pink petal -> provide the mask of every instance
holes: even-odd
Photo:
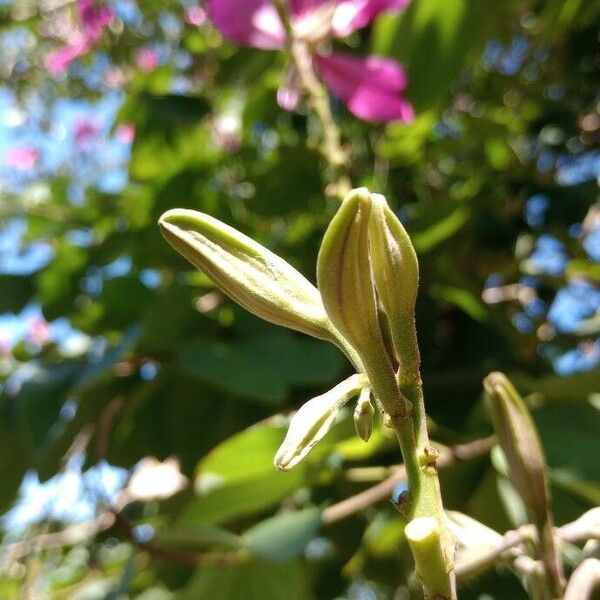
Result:
[[[286,37],[285,31],[274,6],[270,0],[207,0],[206,5],[207,13],[215,26],[225,37],[240,44],[263,49],[275,49],[280,48],[284,45]]]
[[[400,64],[389,58],[370,56],[366,58],[341,55],[316,56],[314,60],[320,75],[336,96],[340,98],[354,115],[367,121],[386,122],[397,120],[408,122],[414,118],[414,111],[411,104],[400,95],[407,85],[406,75]]]
[[[100,38],[104,29],[114,17],[114,11],[110,7],[97,4],[95,0],[78,0],[77,5],[81,23],[81,31],[76,32],[75,41],[49,54],[45,60],[46,69],[53,75],[61,75],[75,59],[87,53],[90,49]]]
[[[5,155],[5,161],[7,165],[22,171],[30,171],[35,167],[39,159],[39,150],[31,146],[22,146],[8,149]]]
[[[78,0],[78,9],[84,32],[88,38],[99,38],[103,30],[110,22],[114,16],[114,11],[110,7],[102,5],[94,0]]]
[[[290,111],[294,111],[297,107],[299,103],[301,94],[301,87],[297,71],[294,67],[290,67],[284,72],[282,81],[277,91],[277,101],[279,106],[285,110]]]
[[[199,27],[199,26],[203,25],[206,19],[206,12],[202,7],[198,6],[193,6],[185,10],[184,17],[186,22],[190,25]]]
[[[159,63],[159,59],[157,53],[153,49],[149,48],[143,48],[137,51],[136,58],[136,64],[139,69],[146,72],[151,71],[157,67]]]
[[[332,21],[332,32],[337,37],[343,37],[348,35],[353,32],[366,26],[376,18],[381,12],[397,12],[405,8],[410,2],[410,0],[339,0]]]
[[[315,10],[319,8],[325,4],[333,5],[337,2],[334,0],[290,0],[289,4],[291,9],[292,16],[302,16]]]
[[[135,136],[135,128],[134,123],[126,122],[119,125],[115,133],[116,138],[121,142],[125,144],[129,144],[133,143]]]
[[[53,75],[60,75],[64,73],[70,64],[72,62],[87,51],[87,45],[83,43],[75,45],[67,45],[52,52],[45,58],[45,65],[48,71]]]

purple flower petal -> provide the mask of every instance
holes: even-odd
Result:
[[[206,4],[207,14],[217,29],[227,38],[242,45],[265,49],[275,49],[280,48],[284,45],[286,37],[285,31],[274,6],[269,0],[208,0]]]
[[[82,41],[81,43],[64,46],[48,54],[45,60],[45,65],[48,71],[53,75],[60,75],[64,73],[72,61],[87,52],[89,48],[87,44]]]
[[[39,150],[31,146],[21,146],[8,149],[4,157],[7,165],[15,168],[21,171],[30,171],[37,165],[39,158]]]
[[[341,99],[355,116],[367,121],[386,122],[397,120],[408,122],[414,118],[414,111],[412,105],[400,95],[407,85],[406,75],[401,65],[392,59],[374,56],[363,58],[336,54],[326,56],[318,55],[314,57],[315,65],[323,79],[337,97]]]
[[[381,12],[396,12],[405,8],[410,2],[410,0],[341,0],[337,4],[332,21],[332,32],[337,37],[343,37],[348,35],[353,32],[366,26],[376,18]]]
[[[112,8],[99,4],[94,0],[78,0],[77,6],[81,23],[81,31],[76,32],[70,44],[50,53],[45,60],[46,67],[52,75],[61,75],[75,59],[87,53],[90,49],[101,37],[104,29],[113,18],[115,13]]]
[[[111,7],[100,5],[94,0],[78,0],[78,9],[80,17],[84,30],[84,35],[90,40],[94,42],[101,36],[103,30],[110,22],[114,16],[114,12]]]

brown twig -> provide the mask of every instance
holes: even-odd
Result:
[[[341,134],[331,111],[329,96],[324,86],[315,73],[310,48],[306,42],[295,38],[295,34],[290,22],[286,3],[281,0],[272,0],[286,31],[288,38],[288,47],[293,64],[298,74],[298,78],[310,105],[320,122],[323,133],[323,139],[320,149],[323,156],[332,172],[333,180],[327,189],[329,194],[342,199],[351,188],[351,182],[346,169],[347,155],[341,144]]]
[[[593,590],[600,585],[600,560],[593,558],[588,558],[581,562],[575,570],[572,575],[565,591],[564,600],[586,600],[592,597]]]
[[[249,553],[244,550],[237,550],[229,552],[212,553],[201,553],[189,551],[185,551],[159,546],[150,542],[139,541],[135,533],[134,528],[130,521],[119,511],[110,511],[114,518],[116,525],[120,528],[127,540],[140,550],[146,552],[156,558],[194,567],[210,565],[215,566],[225,566],[241,562],[249,557]]]
[[[396,486],[400,483],[406,481],[406,469],[401,465],[395,473],[376,485],[325,509],[322,514],[322,523],[328,525],[337,522],[365,509],[388,499]],[[442,448],[437,463],[437,468],[446,468],[458,461],[465,461],[487,454],[495,444],[495,437],[491,436],[486,438],[478,439],[468,443],[458,445],[451,448]]]

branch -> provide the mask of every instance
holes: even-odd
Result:
[[[346,163],[347,159],[346,152],[342,149],[340,132],[331,112],[329,97],[325,88],[315,73],[313,67],[313,63],[309,47],[305,42],[295,39],[294,32],[289,19],[286,0],[272,0],[288,36],[288,46],[293,64],[298,74],[299,81],[308,98],[309,103],[320,122],[323,132],[323,140],[320,150],[334,176],[333,181],[327,188],[328,193],[341,199],[351,190],[351,183],[347,173]]]
[[[383,481],[372,487],[325,509],[322,514],[322,524],[327,525],[337,522],[365,509],[388,499],[396,486],[401,483],[406,481],[406,470],[402,464],[396,472]],[[437,461],[437,468],[446,468],[457,462],[470,460],[487,454],[495,444],[495,437],[491,436],[449,448],[443,448]]]
[[[479,555],[475,559],[468,562],[456,562],[456,574],[459,579],[465,579],[493,566],[505,558],[513,560],[515,556],[503,557],[504,554],[526,542],[535,540],[537,536],[535,527],[529,523],[515,530],[508,531],[504,536],[501,543],[487,552]],[[584,541],[591,539],[600,539],[600,525],[597,521],[600,509],[594,508],[587,512],[576,520],[554,529],[554,533],[560,541],[572,543]]]
[[[42,534],[28,539],[4,545],[0,549],[2,553],[2,563],[0,571],[4,569],[5,565],[28,556],[31,552],[75,545],[93,537],[103,531],[110,529],[115,522],[114,515],[109,512],[105,512],[91,520],[80,523],[56,532]]]
[[[185,551],[159,546],[150,542],[144,542],[139,540],[136,535],[132,524],[120,511],[112,511],[115,521],[129,542],[140,550],[146,552],[156,558],[194,567],[210,565],[215,566],[224,566],[241,562],[249,557],[248,551],[238,550],[230,552],[208,553],[201,553],[189,551]]]
[[[474,559],[462,562],[458,561],[455,566],[456,577],[460,580],[464,580],[492,566],[502,559],[504,554],[527,541],[531,540],[536,537],[536,528],[532,525],[528,524],[522,526],[518,529],[509,531],[503,536],[502,541],[495,547],[491,549],[486,553],[480,554]],[[511,559],[516,558],[511,555]]]
[[[600,560],[593,558],[588,558],[581,562],[572,575],[565,591],[564,600],[586,600],[591,597],[594,590],[600,583]]]

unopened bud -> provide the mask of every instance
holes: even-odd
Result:
[[[330,429],[334,423],[339,410],[368,383],[366,377],[360,374],[355,374],[325,393],[310,400],[303,405],[293,417],[284,440],[277,452],[274,459],[275,466],[281,470],[289,470],[301,461],[324,436]]]
[[[164,213],[159,221],[161,232],[168,242],[195,266],[207,274],[224,293],[252,313],[265,320],[280,325],[323,339],[331,340],[331,325],[324,309],[318,290],[291,265],[250,238],[231,227],[208,215],[193,210],[175,209]]]
[[[548,509],[549,498],[546,474],[546,464],[542,448],[535,425],[523,400],[504,373],[493,372],[484,379],[484,387],[490,399],[493,424],[501,447],[506,457],[511,479],[521,497],[538,522],[544,522]]]
[[[391,359],[387,352],[379,324],[376,299],[369,250],[369,221],[372,205],[370,192],[365,188],[358,188],[348,193],[326,231],[319,253],[317,264],[317,280],[326,311],[333,324],[360,356],[375,393],[388,413],[397,414],[405,408],[397,386]]]
[[[417,257],[409,236],[400,222],[388,205],[385,197],[379,194],[371,194],[372,208],[370,218],[369,239],[374,278],[378,296],[389,321],[391,335],[395,351],[401,362],[401,369],[407,369],[413,373],[418,373],[419,359],[415,328],[414,315],[419,275]]]
[[[370,438],[373,427],[374,409],[370,401],[370,388],[364,388],[361,392],[355,409],[353,415],[355,428],[358,435],[363,441],[367,442]]]
[[[512,482],[526,505],[538,530],[538,541],[539,553],[551,585],[554,597],[562,597],[564,581],[560,552],[555,539],[545,458],[536,427],[524,401],[507,377],[503,373],[493,372],[484,379],[484,387],[491,400],[492,421],[501,447],[506,457]]]

